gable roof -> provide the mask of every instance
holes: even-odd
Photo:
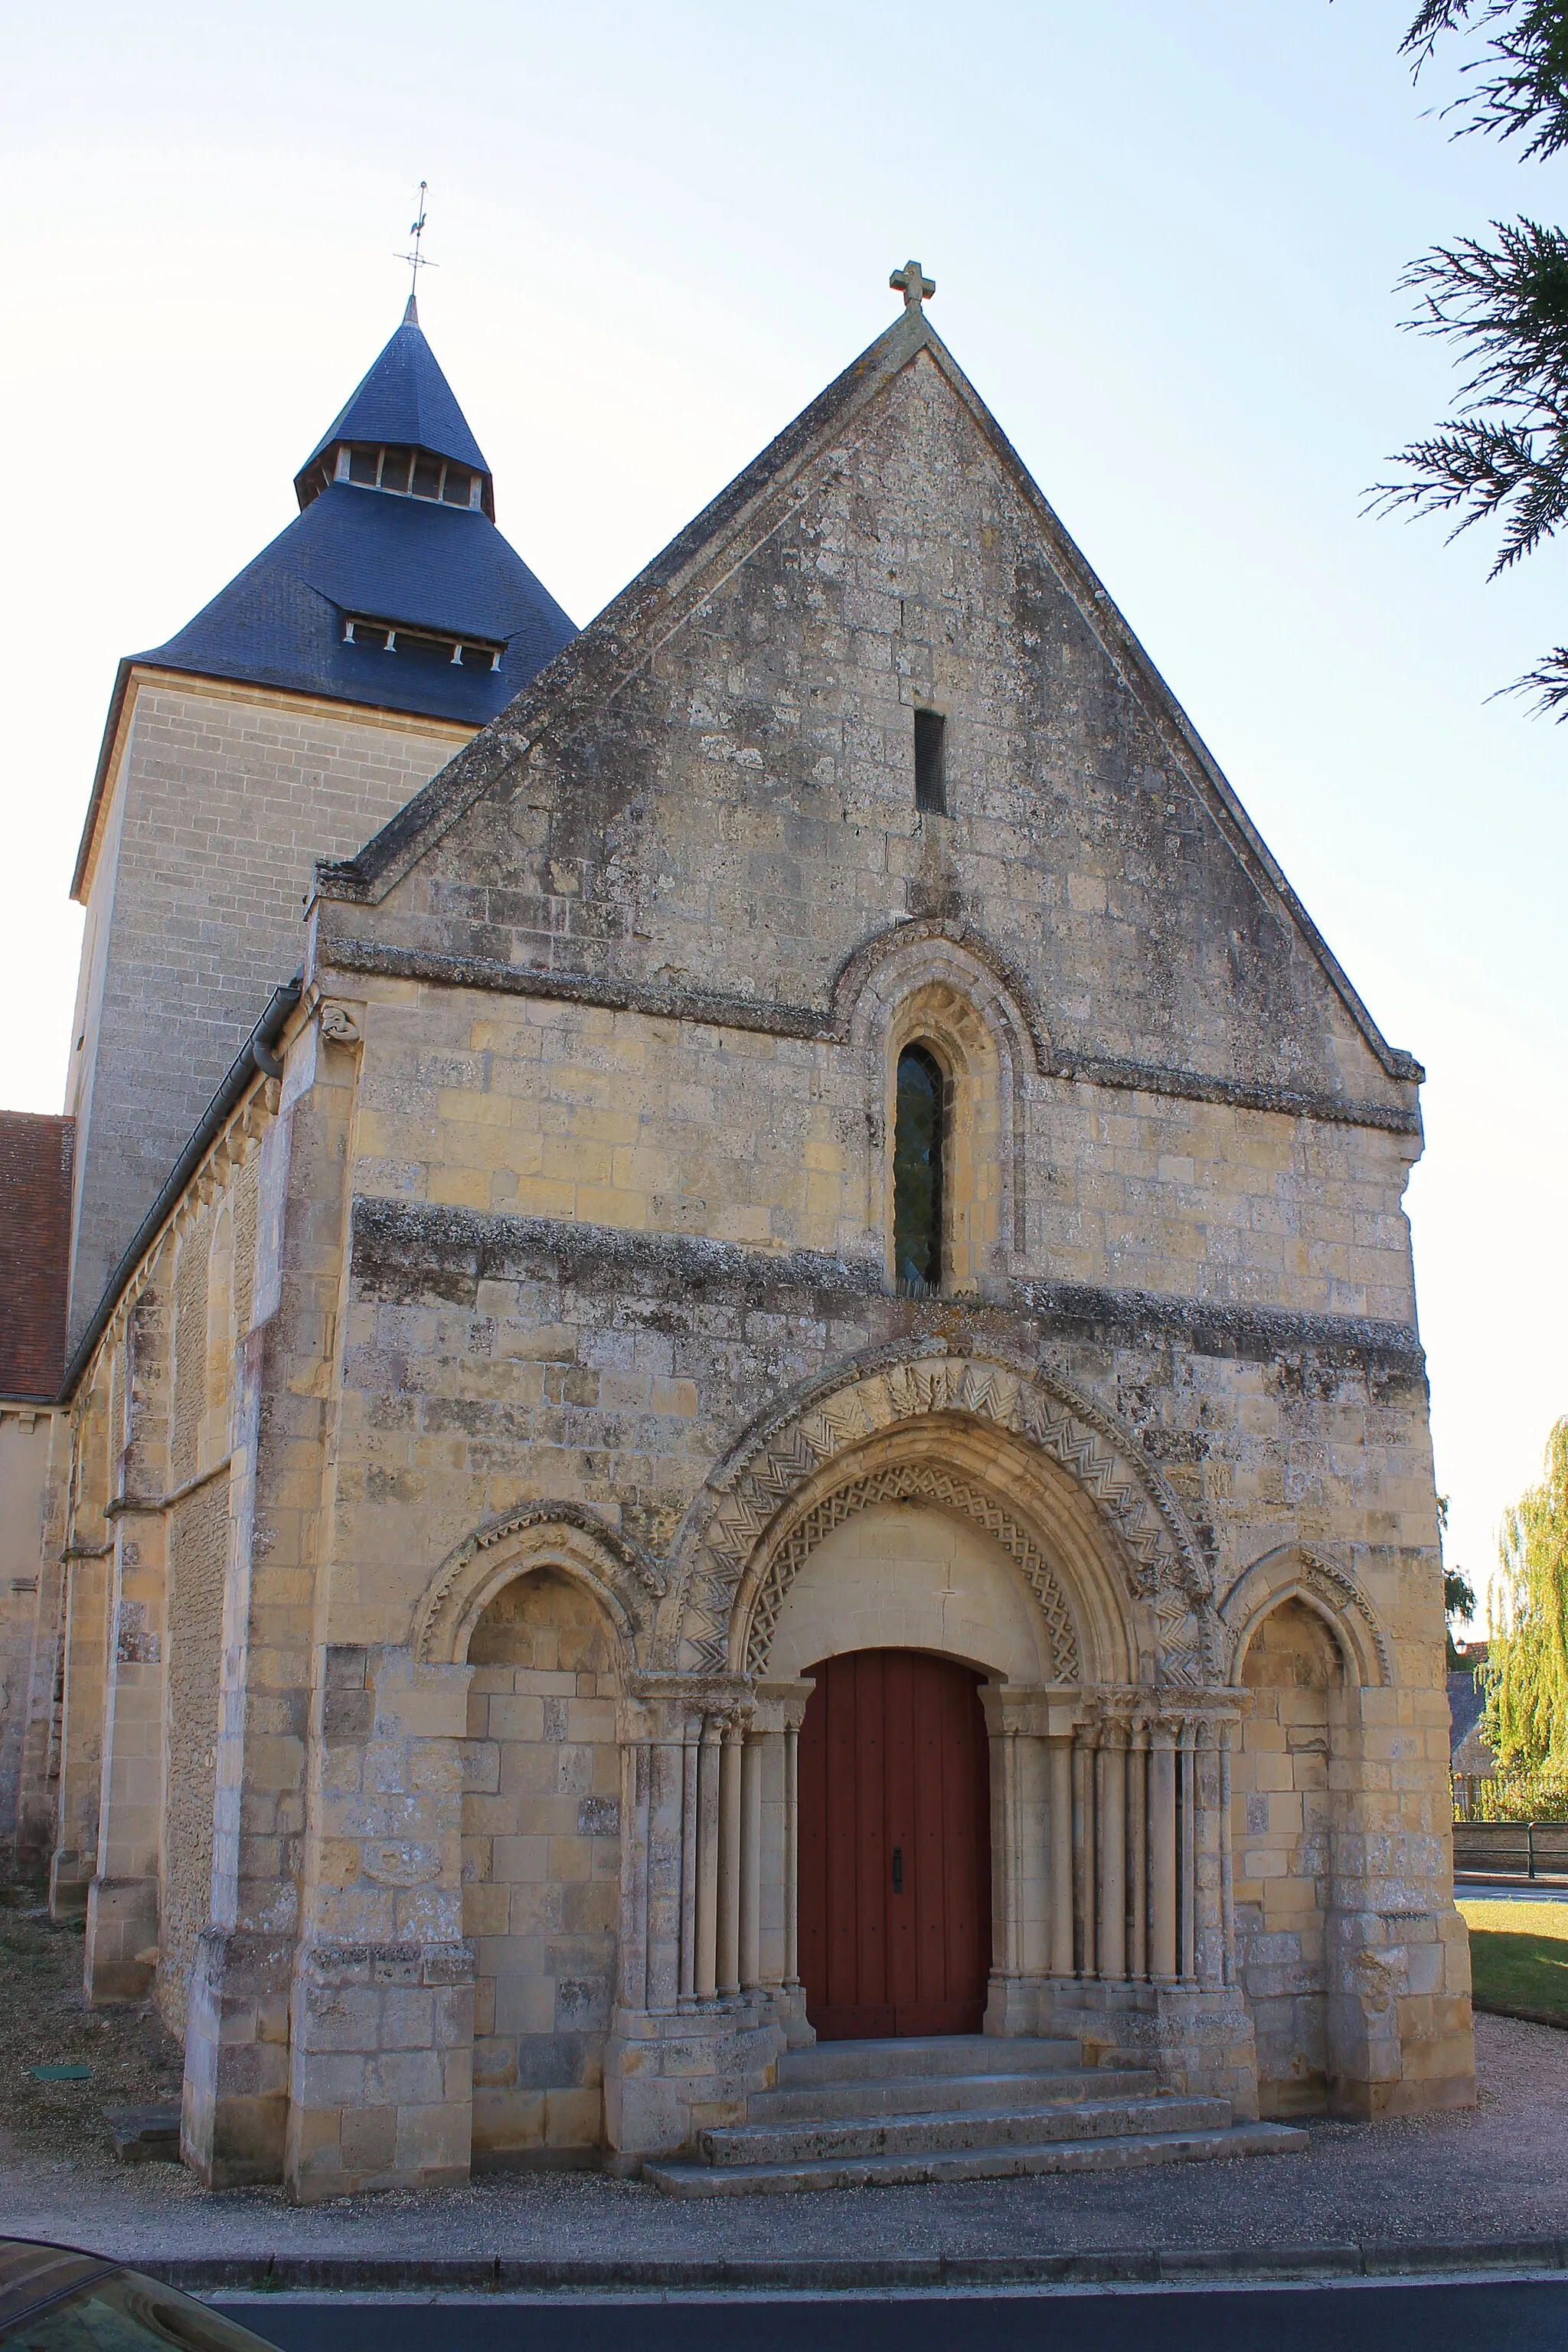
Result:
[[[772,526],[766,520],[806,466],[826,452],[857,415],[922,352],[929,354],[1036,515],[1043,544],[1089,627],[1211,814],[1230,849],[1259,890],[1280,904],[1387,1077],[1414,1084],[1426,1075],[1413,1055],[1388,1044],[1179,703],[996,421],[920,309],[908,309],[699,514],[503,711],[352,859],[319,863],[316,884],[322,898],[377,903],[547,729],[557,740],[569,735],[652,657],[700,604],[714,572],[732,572]]]
[[[317,458],[334,443],[347,440],[416,446],[488,475],[490,469],[418,323],[416,301],[411,295],[400,325],[300,469],[297,487]]]
[[[74,1123],[69,1118],[0,1111],[0,1398],[45,1402],[57,1396],[64,1366]]]

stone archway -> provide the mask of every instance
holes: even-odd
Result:
[[[1347,1661],[1326,1612],[1292,1592],[1276,1601],[1251,1627],[1237,1675],[1252,1701],[1242,1728],[1236,1785],[1244,1817],[1236,1875],[1240,1974],[1255,2022],[1261,2110],[1278,2117],[1321,2111],[1328,2103],[1328,1930],[1333,1898],[1335,1804],[1331,1769],[1336,1748],[1342,1756],[1346,1727]]]
[[[1354,1553],[1290,1545],[1267,1553],[1240,1574],[1224,1598],[1218,1617],[1232,1685],[1249,1694],[1233,1771],[1237,1966],[1256,2024],[1260,2107],[1281,2117],[1344,2106],[1343,2078],[1365,2070],[1354,2043],[1370,2039],[1373,2021],[1385,2032],[1394,2003],[1364,1998],[1385,1988],[1388,1974],[1378,1953],[1390,1924],[1366,1904],[1364,1841],[1385,1835],[1386,1800],[1363,1785],[1368,1738],[1376,1740],[1381,1694],[1394,1681],[1388,1635],[1353,1570]]]
[[[589,2162],[603,2138],[603,2063],[616,1987],[621,1880],[621,1767],[616,1709],[621,1688],[616,1627],[587,1582],[554,1564],[526,1566],[492,1593],[468,1635],[468,1736],[463,1745],[462,1930],[474,1947],[473,2161],[478,2169]]]
[[[586,1586],[605,1608],[616,1631],[624,1667],[629,1666],[648,1627],[654,1607],[666,1590],[662,1572],[647,1556],[587,1507],[568,1499],[533,1502],[480,1524],[454,1547],[433,1575],[415,1611],[411,1639],[412,1655],[417,1664],[446,1664],[464,1658],[472,1630],[497,1593],[519,1574],[535,1566],[559,1566]]]
[[[743,1648],[746,1672],[755,1675],[786,1670],[772,1663],[780,1618],[809,1562],[820,1570],[822,1548],[836,1533],[869,1515],[878,1525],[895,1516],[906,1524],[922,1515],[969,1529],[993,1550],[1005,1553],[1043,1621],[1032,1672],[1011,1678],[1037,1683],[1077,1684],[1081,1671],[1079,1633],[1060,1583],[1034,1531],[975,1479],[937,1462],[914,1460],[849,1468],[849,1475],[796,1512],[773,1547],[764,1574],[757,1581]],[[900,1643],[980,1655],[984,1634],[972,1621],[925,1625],[918,1619],[896,1628]],[[821,1627],[826,1647],[839,1649],[851,1625]],[[1000,1596],[987,1591],[985,1617],[1011,1614]],[[858,1595],[845,1599],[847,1619],[866,1605]],[[968,1557],[973,1570],[977,1549],[972,1539]]]
[[[1057,1583],[1068,1587],[1082,1672],[1097,1681],[1198,1689],[1218,1681],[1211,1573],[1177,1499],[1128,1434],[1095,1405],[1041,1371],[973,1355],[948,1354],[938,1341],[847,1366],[751,1431],[711,1477],[689,1518],[660,1620],[659,1654],[672,1666],[703,1672],[746,1671],[751,1626],[761,1596],[765,1619],[775,1553],[789,1547],[795,1522],[829,1494],[899,1462],[963,1483],[1024,1529],[1048,1528]]]

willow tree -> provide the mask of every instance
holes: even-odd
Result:
[[[1543,1765],[1568,1769],[1568,1417],[1557,1421],[1547,1442],[1543,1479],[1504,1515],[1500,1548],[1500,1586],[1489,1611],[1489,1654],[1485,1674],[1488,1702],[1482,1733],[1502,1768],[1538,1771]]]

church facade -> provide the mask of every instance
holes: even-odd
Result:
[[[915,270],[902,317],[580,635],[569,635],[386,821],[321,845],[300,938],[86,1331],[60,1418],[71,1444],[47,1528],[23,1817],[54,1853],[56,1904],[86,1903],[89,1995],[153,1999],[185,2042],[184,2158],[211,2184],[284,2179],[300,2198],[463,2178],[472,2165],[654,2161],[713,2147],[810,2050],[965,2037],[1059,2053],[1217,2122],[1415,2112],[1474,2098],[1468,1946],[1453,1901],[1441,1567],[1404,1186],[1420,1149],[1419,1065],[1386,1044],[1187,720],[926,318]]]

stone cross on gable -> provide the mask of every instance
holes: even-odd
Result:
[[[920,310],[924,300],[933,298],[936,291],[935,281],[923,276],[920,261],[910,258],[902,268],[894,268],[889,282],[891,289],[902,292],[906,310]]]

